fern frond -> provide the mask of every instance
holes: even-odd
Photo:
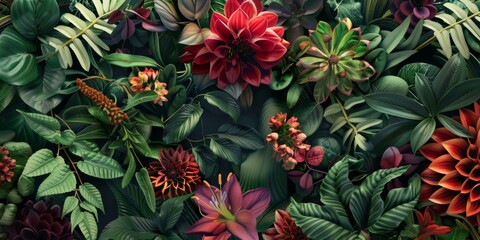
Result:
[[[424,26],[434,31],[434,36],[438,41],[442,50],[441,52],[448,58],[452,57],[453,53],[450,39],[451,39],[461,55],[467,59],[470,57],[470,49],[471,47],[465,37],[464,28],[467,30],[480,42],[480,30],[479,26],[480,18],[480,11],[475,4],[468,0],[460,0],[465,6],[468,11],[452,3],[445,3],[444,7],[452,12],[452,14],[447,14],[445,13],[436,15],[436,17],[444,22],[448,26],[445,26],[437,22],[430,20],[426,20]]]

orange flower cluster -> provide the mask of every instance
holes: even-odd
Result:
[[[117,126],[120,123],[128,119],[128,115],[116,105],[113,101],[108,98],[102,93],[95,89],[90,87],[80,79],[76,79],[76,83],[80,90],[82,94],[94,101],[103,111],[107,113],[108,119]]]
[[[308,151],[311,146],[302,142],[307,138],[305,133],[298,129],[299,125],[298,118],[292,117],[287,120],[287,113],[278,113],[270,119],[269,123],[272,133],[268,134],[266,139],[268,143],[272,144],[278,161],[283,160],[284,163],[283,166],[286,170],[292,170],[296,165],[298,161],[295,158],[295,154],[298,149],[302,149]]]
[[[162,106],[164,101],[165,102],[169,100],[165,96],[168,94],[167,85],[166,83],[161,82],[156,79],[158,75],[158,70],[154,71],[153,69],[149,69],[145,68],[144,71],[138,73],[138,76],[130,78],[131,89],[136,93],[147,91],[152,91],[152,86],[154,91],[158,94],[157,98],[153,102]]]

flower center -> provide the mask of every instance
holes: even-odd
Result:
[[[234,39],[230,44],[229,47],[230,47],[227,52],[226,56],[228,59],[239,58],[249,56],[253,54],[253,50],[249,47],[249,42],[247,41],[242,40],[238,39]]]
[[[416,0],[412,1],[412,2],[415,7],[424,7],[426,4],[424,0]]]
[[[333,53],[330,57],[330,60],[329,58],[328,62],[330,65],[335,64],[337,64],[339,61],[340,60],[338,56],[334,54]]]

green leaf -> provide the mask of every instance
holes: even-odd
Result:
[[[375,92],[384,92],[402,94],[400,95],[406,96],[408,92],[409,88],[407,82],[403,79],[399,77],[391,75],[387,75],[381,77],[374,82],[372,84],[372,90]]]
[[[22,175],[29,177],[35,177],[50,173],[58,166],[64,165],[64,160],[61,156],[53,157],[53,153],[47,149],[41,149],[34,153],[28,160],[23,171]]]
[[[83,221],[84,217],[84,213],[80,211],[80,207],[78,205],[72,212],[72,213],[70,217],[71,225],[71,229],[73,233],[73,229],[82,221]]]
[[[350,234],[352,232],[342,227],[337,214],[333,208],[327,205],[322,206],[312,203],[298,203],[292,198],[290,206],[288,207],[288,211],[294,221],[302,230],[307,236],[313,239],[346,239]]]
[[[111,158],[96,152],[83,152],[81,157],[85,160],[77,162],[77,167],[84,173],[91,176],[103,179],[110,179],[122,177],[124,175],[124,171],[120,165],[117,161]]]
[[[308,136],[314,134],[319,128],[323,118],[323,110],[322,105],[311,102],[299,105],[293,112],[293,116],[298,117],[300,124],[301,122],[300,129]]]
[[[62,212],[62,218],[66,216],[67,214],[71,212],[78,207],[79,201],[76,197],[72,196],[67,196],[69,197],[66,197],[63,205]]]
[[[0,81],[0,113],[9,105],[15,95],[16,91],[15,87],[4,82]]]
[[[408,166],[397,167],[399,168],[381,169],[367,176],[360,186],[354,190],[351,196],[349,207],[354,219],[362,230],[375,223],[381,215],[384,209],[384,203],[380,196],[381,193],[384,187],[387,183],[403,174],[408,168]]]
[[[139,55],[134,55],[122,53],[113,53],[103,57],[104,60],[110,64],[122,67],[157,67],[157,68],[161,67],[156,61],[148,57]]]
[[[353,228],[350,223],[348,214],[346,210],[350,201],[351,195],[354,189],[354,186],[348,177],[349,171],[348,156],[343,159],[337,163],[329,170],[327,175],[324,179],[321,185],[320,190],[320,196],[321,202],[328,206],[333,208],[337,213],[340,222],[343,227],[353,232]]]
[[[109,139],[109,134],[103,125],[99,123],[95,123],[95,124],[88,125],[87,127],[83,129],[79,132],[78,133],[76,137],[77,140],[90,140],[105,139]]]
[[[198,164],[200,168],[200,170],[205,176],[205,178],[208,178],[212,176],[218,171],[218,167],[217,158],[216,156],[210,148],[204,145],[202,145],[192,148],[192,152],[195,158],[195,160]]]
[[[391,53],[387,55],[387,63],[384,69],[384,71],[396,66],[404,61],[414,54],[418,52],[417,50],[406,50],[402,51]]]
[[[17,185],[17,189],[20,195],[24,197],[27,197],[31,195],[34,191],[36,187],[33,179],[22,175],[19,179]]]
[[[459,109],[473,103],[480,98],[480,91],[477,90],[480,89],[480,78],[472,79],[460,82],[450,88],[451,89],[444,94],[440,99],[438,105],[439,112],[446,112],[454,110]]]
[[[414,153],[429,140],[434,131],[436,126],[436,121],[432,118],[426,118],[417,125],[413,130],[410,138],[411,142],[412,150]]]
[[[186,196],[178,197],[168,199],[162,203],[159,213],[155,220],[157,223],[156,225],[159,227],[161,232],[164,233],[168,232],[171,228],[175,226],[181,215],[183,211],[184,205],[184,201],[190,196]]]
[[[122,182],[122,188],[125,188],[130,182],[136,170],[136,163],[134,157],[132,153],[133,150],[129,148],[127,150],[127,155],[125,161],[128,165],[127,171],[123,177]]]
[[[81,231],[87,240],[92,240],[97,239],[98,231],[98,227],[94,217],[92,213],[87,212],[83,212],[83,219],[78,224]]]
[[[384,211],[378,220],[374,224],[369,227],[369,231],[376,234],[390,232],[399,226],[407,216],[407,215],[411,213],[418,200],[420,192],[420,178],[416,175],[411,178],[410,182],[407,188],[396,188],[389,191],[387,197]]]
[[[427,110],[421,105],[417,102],[405,96],[399,94],[391,93],[375,93],[364,96],[366,102],[369,106],[377,111],[390,115],[412,120],[422,120],[430,116]]]
[[[385,38],[381,43],[379,47],[385,49],[388,54],[389,54],[399,45],[407,31],[410,24],[411,16],[409,15],[400,25],[391,32]]]
[[[79,141],[75,141],[69,148],[69,151],[75,155],[80,157],[81,156],[86,152],[100,152],[100,150],[96,144],[95,143],[84,140],[77,140]]]
[[[75,190],[77,182],[73,172],[69,168],[65,163],[56,167],[48,177],[40,184],[38,188],[37,197],[41,197],[58,194],[70,192]]]
[[[53,143],[57,143],[55,139],[61,136],[60,129],[60,125],[59,121],[52,117],[41,114],[33,113],[29,113],[17,110],[23,117],[30,128],[45,139]]]
[[[258,150],[264,147],[264,140],[256,130],[250,127],[241,125],[234,125],[227,123],[219,127],[218,132],[218,137],[224,139],[228,139],[242,148],[247,149],[254,150]]]
[[[440,240],[447,240],[468,239],[468,238],[470,235],[469,231],[461,227],[460,227],[456,226],[458,227],[453,227],[451,232],[448,234],[436,236],[437,239]]]
[[[271,204],[277,204],[288,199],[287,173],[283,168],[274,158],[272,147],[267,146],[262,149],[249,154],[240,167],[240,175],[239,177],[242,189],[244,191],[263,187],[269,189],[271,196]]]
[[[151,220],[136,216],[121,216],[107,224],[101,233],[99,239],[155,239],[159,234],[154,232],[153,222]]]
[[[88,202],[103,212],[105,212],[101,194],[99,190],[93,185],[89,183],[85,182],[85,183],[79,186],[79,190],[82,197]]]
[[[337,20],[341,20],[345,18],[350,18],[354,25],[360,25],[362,22],[363,17],[362,14],[361,9],[362,11],[362,6],[360,2],[355,0],[327,0],[327,2],[333,10],[337,12],[336,18]]]
[[[156,206],[155,198],[155,194],[152,183],[149,176],[148,172],[145,167],[139,170],[140,171],[135,174],[136,179],[144,195],[145,199],[146,202],[152,212],[155,212]]]
[[[7,27],[0,35],[0,53],[0,80],[12,85],[21,86],[25,85],[37,79],[38,74],[36,58],[33,53],[37,52],[34,44],[27,40],[11,27]]]
[[[28,105],[38,111],[45,114],[57,106],[61,103],[64,96],[60,95],[52,94],[48,97],[41,100],[37,99],[43,95],[48,95],[57,91],[61,89],[65,81],[66,76],[63,70],[59,69],[55,69],[45,66],[39,73],[38,79],[33,82],[26,85],[18,88],[18,93],[21,99]],[[79,89],[75,87],[74,89]]]
[[[387,147],[394,146],[399,147],[407,144],[410,140],[411,131],[414,129],[418,122],[416,121],[403,121],[387,125],[386,127],[382,129],[376,134],[374,136],[371,141],[376,150],[383,152]]]
[[[156,92],[152,91],[145,91],[143,92],[137,93],[136,95],[129,99],[128,99],[127,103],[123,108],[124,111],[128,110],[140,104],[148,102],[152,102],[154,100],[158,97],[158,94]]]
[[[293,108],[297,103],[301,95],[304,88],[302,85],[295,83],[293,83],[290,87],[287,94],[287,105],[289,109]]]
[[[458,84],[456,83],[463,82],[466,78],[466,63],[464,58],[456,54],[449,59],[445,64],[440,71],[436,76],[432,84],[432,87],[437,98],[441,98],[449,91],[452,86]]]
[[[437,111],[437,99],[430,84],[430,82],[426,76],[420,73],[417,73],[415,80],[415,87],[417,95],[417,96],[420,100],[422,102],[432,115],[435,115]]]
[[[16,30],[17,30],[25,37],[33,41],[38,35],[43,35],[49,33],[58,23],[60,16],[59,6],[55,0],[44,0],[40,1],[32,0],[15,0],[11,7],[11,11],[12,23]]]
[[[205,94],[204,97],[207,102],[213,106],[217,107],[219,109],[223,112],[229,115],[232,119],[232,120],[236,121],[240,115],[240,108],[236,100],[229,94],[225,92],[219,91],[212,91]]]
[[[236,165],[240,165],[242,162],[241,149],[238,145],[227,139],[211,139],[210,142],[210,149],[218,156]]]
[[[96,220],[98,221],[98,212],[96,207],[90,203],[86,201],[84,201],[79,204],[80,207],[88,212],[93,214]]]
[[[203,112],[202,108],[196,104],[183,104],[177,111],[169,120],[166,124],[164,129],[163,140],[168,144],[180,142],[184,139],[193,131],[197,124]]]
[[[12,224],[13,224],[14,221],[17,213],[17,207],[15,204],[11,203],[9,203],[5,205],[4,203],[0,203],[0,226],[8,226]]]
[[[472,137],[469,131],[458,122],[449,117],[446,116],[441,114],[438,114],[437,117],[441,124],[451,132],[456,135],[460,137],[470,138]]]
[[[414,85],[417,73],[418,74],[423,74],[429,78],[429,80],[433,80],[440,70],[438,67],[430,64],[424,63],[409,63],[411,64],[407,64],[401,68],[397,75],[401,78],[407,81],[408,85]]]

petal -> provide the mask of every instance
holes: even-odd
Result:
[[[223,190],[227,193],[226,202],[230,207],[231,212],[234,213],[238,212],[242,207],[243,201],[242,193],[240,185],[235,175],[231,174],[225,185]]]
[[[455,168],[462,176],[468,177],[473,168],[477,165],[477,163],[471,159],[467,158],[465,158],[458,163]]]
[[[436,172],[444,174],[447,174],[455,170],[455,167],[458,162],[457,160],[452,158],[452,156],[448,154],[444,154],[444,155],[437,157],[434,161],[433,160],[429,166],[430,169]]]
[[[237,237],[241,239],[258,240],[258,235],[256,229],[256,219],[250,211],[244,210],[240,210],[235,216],[235,221],[228,221],[226,224],[228,231]]]
[[[455,135],[448,130],[449,129],[443,128],[439,128],[435,130],[432,136],[432,139],[438,143],[440,143],[447,140],[454,138],[456,138],[456,135]]]
[[[449,204],[452,200],[458,193],[459,192],[449,190],[444,188],[440,188],[431,195],[429,199],[431,201],[438,204]]]
[[[243,209],[249,210],[254,216],[256,218],[262,214],[268,206],[270,202],[270,194],[268,190],[264,188],[258,188],[260,189],[256,189],[248,191],[243,195]]]
[[[211,212],[216,212],[209,204],[212,198],[214,189],[216,189],[217,188],[212,186],[212,190],[205,185],[203,185],[196,189],[194,196],[199,198],[199,200],[195,202],[197,203],[203,213],[208,214],[213,213]]]
[[[439,185],[447,189],[455,191],[460,191],[463,183],[466,179],[456,171],[452,171],[441,179],[438,184]]]
[[[431,185],[437,185],[439,180],[445,175],[436,172],[428,168],[427,167],[420,175],[421,179],[425,182]]]
[[[473,188],[478,182],[472,180],[467,178],[462,185],[460,193],[461,192],[462,194],[469,193],[471,192]]]
[[[224,59],[215,59],[211,62],[210,67],[210,76],[209,74],[210,79],[215,79],[219,77],[221,72],[225,71],[224,70],[225,64]]]
[[[246,13],[249,19],[253,18],[253,17],[257,16],[257,8],[253,2],[254,1],[246,1],[242,3],[241,2],[240,9]]]
[[[436,143],[428,143],[419,149],[419,150],[424,157],[431,161],[433,161],[438,157],[446,153],[448,153],[447,152],[444,147],[440,144]]]
[[[424,7],[415,7],[413,10],[414,15],[418,18],[426,18],[430,17],[430,10],[428,8]]]
[[[218,232],[218,230],[223,228],[225,231],[225,224],[223,220],[221,220],[221,216],[222,215],[217,212],[213,212],[207,215],[208,216],[203,217],[194,224],[189,228],[184,231],[188,234],[197,233],[211,234],[214,230]]]
[[[217,34],[219,38],[225,42],[229,42],[233,40],[235,35],[236,35],[227,25],[227,24],[219,20],[215,22],[214,26],[217,31],[216,33],[212,30],[212,33],[216,34]]]
[[[233,65],[231,63],[227,63],[224,70],[225,70],[226,75],[230,83],[237,82],[239,76],[241,71],[240,66],[239,64]]]
[[[470,193],[470,197],[469,200],[473,202],[475,202],[479,200],[480,200],[480,184],[476,184],[478,185],[475,185],[472,189]]]
[[[215,54],[215,56],[221,58],[225,57],[228,47],[226,43],[217,35],[216,34],[212,34],[211,36],[206,39],[205,40],[204,42],[205,46],[210,52]]]
[[[227,231],[222,232],[221,234],[212,236],[203,236],[202,240],[228,240],[231,236],[231,234]]]
[[[458,195],[454,197],[451,201],[449,206],[447,210],[447,213],[454,214],[460,214],[465,212],[466,210],[466,206],[468,198],[468,195],[466,194],[458,194]]]
[[[261,79],[261,73],[259,69],[257,67],[250,64],[247,64],[247,68],[246,66],[242,71],[241,77],[242,77],[244,81],[251,85],[258,87],[260,85]]]
[[[246,28],[248,20],[249,20],[248,16],[244,11],[240,10],[239,10],[235,12],[234,12],[232,16],[229,19],[228,24],[227,24],[229,29],[237,34],[241,29]]]
[[[461,123],[464,127],[468,129],[469,126],[475,127],[478,119],[478,115],[474,112],[468,109],[460,109],[459,111],[460,115],[460,119]]]
[[[395,147],[389,147],[383,154],[383,155],[380,162],[380,167],[384,169],[387,169],[399,166],[401,161],[403,157],[399,150]]]
[[[233,13],[239,9],[240,5],[240,3],[236,0],[227,0],[224,7],[224,11],[226,18],[230,18],[230,17]]]
[[[462,160],[465,157],[468,146],[468,142],[463,139],[459,138],[455,138],[457,139],[452,139],[445,141],[441,143],[444,148],[449,152],[452,157],[458,160]]]
[[[264,34],[267,28],[268,21],[267,20],[265,17],[256,17],[248,21],[248,28],[253,36],[260,36]]]
[[[480,165],[476,165],[471,171],[469,175],[469,178],[474,181],[480,181]]]
[[[275,13],[267,11],[266,11],[258,13],[258,16],[266,17],[266,18],[268,22],[268,27],[273,27],[277,24],[278,18],[278,17]],[[282,28],[283,30],[283,27],[279,27]]]

